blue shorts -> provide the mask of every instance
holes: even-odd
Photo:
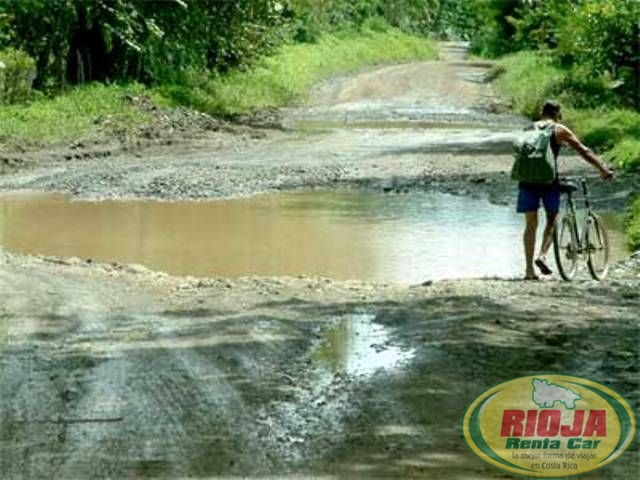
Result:
[[[524,213],[539,210],[541,200],[545,210],[549,213],[558,213],[560,205],[560,189],[558,183],[554,183],[549,185],[545,185],[529,184],[522,182],[519,185],[519,190],[517,202],[517,213]]]

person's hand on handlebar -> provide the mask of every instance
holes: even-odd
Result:
[[[605,181],[614,179],[615,172],[613,170],[606,166],[602,165],[602,166],[599,170],[599,172],[601,179]]]

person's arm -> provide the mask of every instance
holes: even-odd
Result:
[[[572,148],[586,161],[596,168],[599,172],[602,179],[609,179],[613,177],[613,171],[603,164],[603,162],[587,147],[582,143],[572,131],[563,125],[558,124],[556,127],[556,138],[560,144],[567,144]]]

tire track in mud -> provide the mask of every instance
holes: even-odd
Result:
[[[103,301],[96,301],[98,294],[89,290],[82,282],[66,282],[59,278],[52,278],[42,273],[32,273],[29,277],[21,274],[1,279],[3,303],[9,311],[22,311],[23,315],[12,320],[6,340],[0,352],[2,367],[0,374],[3,393],[0,399],[2,418],[1,436],[4,451],[12,451],[18,455],[2,455],[2,469],[9,477],[25,475],[30,478],[48,477],[62,465],[66,452],[66,440],[70,423],[77,421],[74,405],[81,394],[83,373],[97,363],[89,357],[66,357],[69,338],[79,333],[92,334],[97,332],[96,312],[90,311]]]
[[[339,418],[334,404],[326,400],[334,379],[322,384],[301,380],[309,370],[304,361],[286,362],[291,349],[279,351],[280,345],[269,341],[286,333],[299,339],[295,350],[300,361],[311,344],[303,337],[309,330],[290,327],[285,320],[218,314],[205,315],[146,313],[113,313],[120,308],[116,299],[124,292],[77,279],[52,277],[45,274],[24,277],[10,289],[3,289],[7,310],[27,312],[21,324],[14,319],[10,339],[0,353],[1,368],[2,444],[4,453],[1,466],[8,478],[53,476],[60,478],[217,475],[236,472],[261,474],[294,469],[305,461],[312,447],[308,442],[319,432],[338,433],[340,421],[329,425],[329,418]],[[282,394],[282,378],[301,385]],[[48,331],[47,317],[57,322],[57,329]],[[233,341],[230,345],[216,341],[217,334]],[[35,285],[25,297],[23,288],[27,282]],[[211,336],[211,343],[188,344]],[[144,301],[133,310],[149,308]],[[29,318],[29,310],[39,313]],[[259,378],[264,372],[272,378]],[[319,408],[325,413],[316,418]]]
[[[258,468],[262,463],[258,450],[251,448],[251,436],[244,431],[252,424],[243,405],[243,399],[227,379],[224,369],[218,367],[214,360],[185,347],[169,348],[163,347],[138,349],[134,347],[105,360],[95,368],[87,372],[83,381],[88,384],[87,391],[71,414],[78,418],[92,418],[96,416],[121,419],[119,424],[97,424],[87,432],[87,428],[80,428],[75,437],[68,436],[66,462],[60,473],[63,477],[74,475],[90,478],[96,476],[133,476],[158,474],[174,476],[213,474],[239,469]],[[96,411],[96,406],[104,402],[108,395],[115,398],[116,408],[105,412]],[[143,319],[149,332],[154,332],[154,322],[147,317]],[[131,316],[119,320],[126,320],[128,325],[136,325],[137,317]]]

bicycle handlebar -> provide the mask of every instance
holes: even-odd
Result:
[[[588,180],[601,180],[601,177],[599,175],[595,175],[591,174],[592,175],[570,175],[558,177],[560,181],[576,181],[580,182]]]

